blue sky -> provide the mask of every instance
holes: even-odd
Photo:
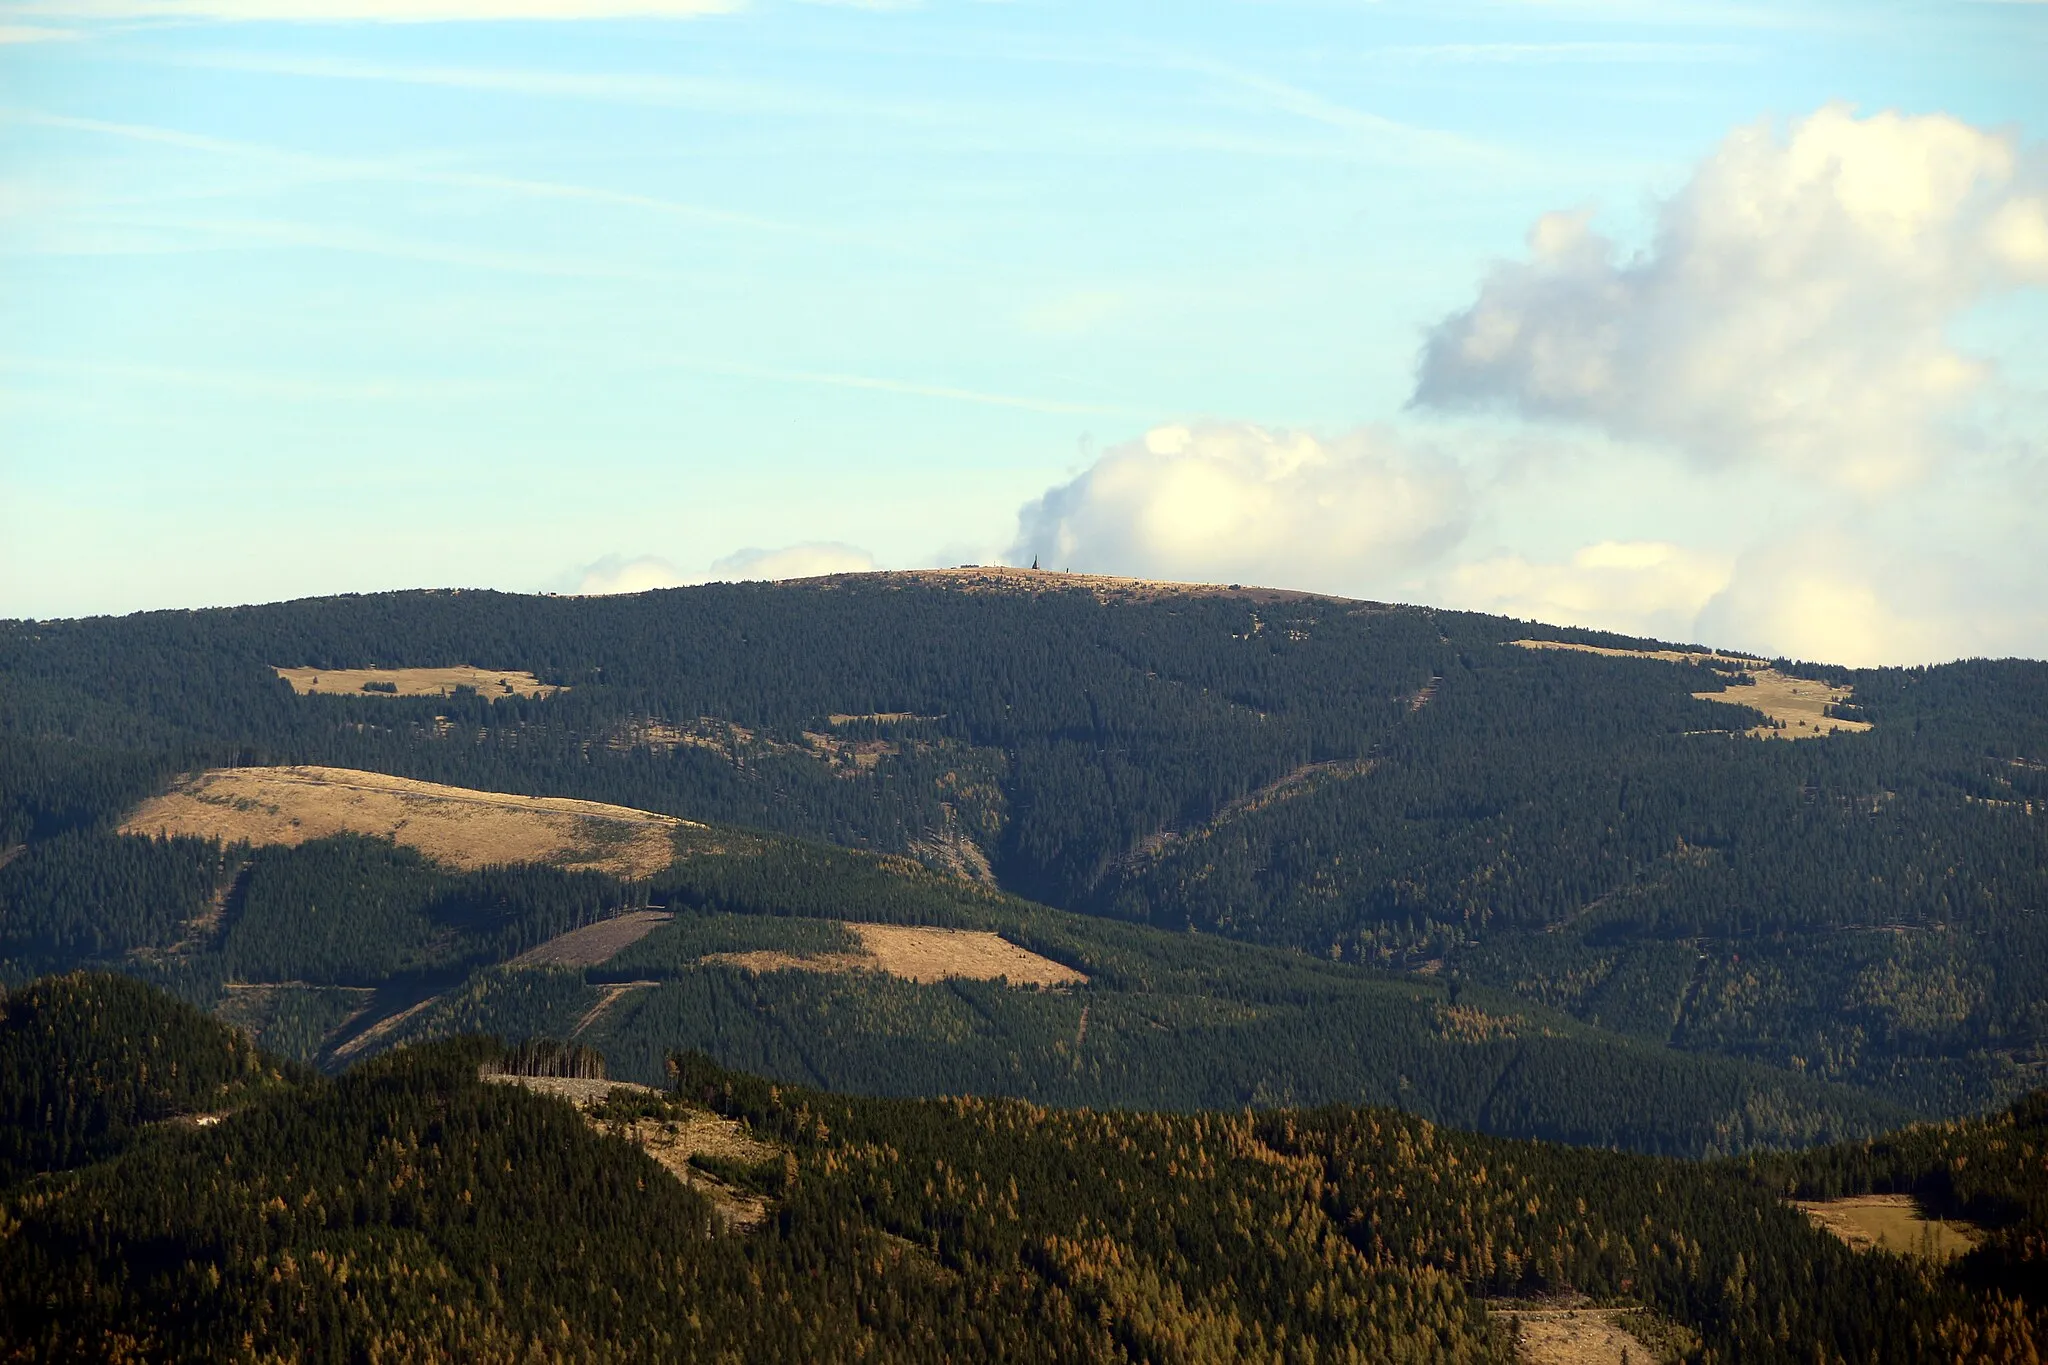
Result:
[[[1861,663],[2048,651],[2048,345],[2047,4],[1406,3],[739,5],[713,14],[689,0],[0,0],[0,614],[47,617],[431,584],[584,591],[850,567],[1041,559],[1052,567],[1284,585],[1465,606]]]

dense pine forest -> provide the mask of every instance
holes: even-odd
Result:
[[[503,792],[579,797],[908,857],[1057,908],[1199,938],[1229,937],[1380,973],[1423,970],[1451,989],[1509,991],[1534,1020],[1561,1014],[1658,1050],[1731,1059],[1929,1115],[1972,1113],[2025,1092],[2048,1061],[2048,665],[2014,661],[1857,672],[1777,661],[1782,670],[1848,686],[1868,731],[1789,743],[1743,737],[1763,716],[1698,694],[1743,693],[1739,670],[1512,646],[1530,636],[1625,648],[1646,643],[1479,616],[1262,591],[1154,590],[1046,575],[908,575],[698,588],[599,600],[430,591],[84,621],[0,623],[0,968],[11,981],[90,962],[139,972],[213,1007],[247,983],[297,981],[270,1041],[312,1058],[355,1007],[340,989],[434,990],[567,928],[668,893],[527,870],[485,882],[449,880],[370,850],[252,850],[113,836],[120,815],[182,773],[219,765],[325,763]],[[273,669],[457,666],[531,671],[554,693],[298,695]],[[722,985],[692,1004],[661,1003],[674,1035],[637,1044],[643,1071],[671,1044],[716,1040]],[[1138,1081],[1131,1100],[1228,1102],[1231,1091]],[[769,1047],[734,1038],[726,1060],[780,1068]],[[793,1078],[845,1083],[850,1074],[789,1065]],[[326,905],[321,933],[301,939],[306,904]],[[1311,1087],[1293,1098],[1400,1098]],[[995,1085],[984,1067],[944,1082]]]
[[[191,1007],[130,979],[82,974],[33,982],[0,998],[0,1349],[16,1360],[316,1359],[631,1360],[735,1359],[1508,1362],[1518,1331],[1504,1301],[1628,1305],[1642,1360],[1740,1362],[2037,1362],[2048,1323],[2042,1215],[2048,1211],[2048,1095],[1992,1116],[1809,1151],[1701,1164],[1457,1133],[1395,1110],[1347,1106],[1175,1114],[1046,1108],[1019,1100],[862,1098],[776,1084],[681,1053],[664,1089],[614,1093],[587,1110],[482,1073],[588,1071],[576,1050],[466,1038],[399,1049],[330,1078],[269,1057]],[[1981,1221],[1977,1248],[1948,1264],[1849,1248],[1793,1209],[1788,1195],[1918,1189]],[[729,1145],[661,1163],[663,1134],[711,1131]],[[737,1201],[759,1211],[742,1226],[719,1213]]]

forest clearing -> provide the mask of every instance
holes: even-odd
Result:
[[[636,809],[574,799],[493,793],[356,770],[309,767],[211,769],[182,779],[164,794],[144,801],[122,823],[120,832],[149,836],[190,836],[232,843],[293,846],[342,833],[386,838],[451,868],[469,870],[520,863],[540,863],[568,870],[591,870],[631,879],[650,877],[667,867],[674,857],[673,834],[689,822]]]
[[[650,1086],[601,1078],[522,1075],[486,1070],[479,1077],[489,1083],[508,1084],[569,1101],[593,1129],[631,1142],[683,1184],[707,1198],[725,1231],[748,1231],[765,1221],[771,1201],[717,1177],[694,1160],[700,1158],[741,1166],[756,1166],[781,1158],[785,1150],[758,1139],[739,1121],[670,1100]],[[606,1112],[613,1096],[624,1095],[631,1117]],[[631,1112],[651,1107],[658,1113]]]
[[[1642,1310],[1614,1308],[1509,1309],[1494,1307],[1491,1312],[1518,1327],[1517,1358],[1521,1365],[1660,1365],[1678,1357],[1666,1351],[1654,1349],[1627,1329],[1626,1322],[1644,1318]]]
[[[1013,944],[995,932],[871,923],[845,923],[844,927],[859,941],[860,951],[803,954],[772,950],[709,954],[703,961],[727,963],[758,972],[789,970],[824,972],[880,971],[913,982],[928,984],[950,979],[1007,980],[1013,985],[1058,986],[1086,984],[1087,975]]]
[[[554,966],[595,966],[604,964],[621,951],[674,919],[673,913],[644,910],[630,912],[567,932],[513,958],[509,965],[519,967]]]
[[[1869,1194],[1828,1201],[1799,1201],[1796,1205],[1816,1223],[1856,1250],[1884,1250],[1940,1262],[1949,1261],[1975,1248],[1983,1234],[1975,1225],[1960,1219],[1929,1219],[1910,1194]]]
[[[452,696],[458,688],[469,688],[488,701],[503,696],[546,697],[565,688],[541,683],[532,673],[518,670],[494,670],[462,665],[442,668],[356,669],[289,668],[273,666],[273,671],[300,695],[341,695],[361,697],[393,697]]]
[[[1697,700],[1747,706],[1763,713],[1771,723],[1746,730],[1748,737],[1771,739],[1811,739],[1839,732],[1864,732],[1872,728],[1869,723],[1828,715],[1829,708],[1853,702],[1853,689],[1810,679],[1792,677],[1748,656],[1676,650],[1627,650],[1566,642],[1524,639],[1512,643],[1532,650],[1561,650],[1621,658],[1638,658],[1741,670],[1751,683],[1722,691],[1692,693]]]

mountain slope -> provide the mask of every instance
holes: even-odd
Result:
[[[1763,1061],[1939,1112],[1965,1112],[2025,1089],[2048,1059],[2048,666],[2014,661],[1857,672],[1779,663],[1779,670],[1846,688],[1856,731],[1788,743],[1749,737],[1768,717],[1724,698],[1757,691],[1747,665],[1518,648],[1529,637],[1629,650],[1648,643],[1465,614],[1260,591],[1195,590],[1014,572],[863,576],[585,600],[421,592],[98,621],[0,625],[0,839],[37,844],[115,820],[182,770],[253,763],[321,763],[499,791],[603,801],[689,819],[748,824],[916,858],[1062,907],[1488,983],[1650,1043]],[[555,693],[297,694],[276,668],[464,667],[528,672]],[[79,936],[97,925],[12,936],[1,950],[21,973],[77,960]],[[169,948],[184,921],[107,896],[127,947]]]
[[[1709,1166],[1472,1136],[1383,1109],[1173,1115],[1055,1110],[1012,1101],[858,1099],[774,1084],[683,1055],[672,1094],[616,1094],[581,1116],[570,1103],[481,1078],[479,1070],[567,1056],[559,1049],[503,1050],[474,1040],[398,1051],[336,1079],[306,1078],[253,1095],[215,1125],[164,1127],[93,1165],[0,1187],[0,1344],[16,1359],[419,1358],[498,1360],[1345,1360],[1507,1363],[1513,1335],[1483,1296],[1582,1296],[1645,1308],[1694,1362],[2021,1362],[2037,1358],[2047,1307],[2020,1254],[2039,1238],[2041,1104],[1925,1139]],[[1934,1182],[1984,1170],[2021,1202],[1997,1209],[1993,1255],[1945,1268],[1850,1250],[1787,1204],[1779,1191],[1862,1168],[1883,1151],[1893,1177]],[[158,995],[148,1066],[179,1068],[203,1019]],[[701,1189],[747,1190],[767,1214],[753,1233],[726,1231]],[[646,1154],[680,1134],[721,1127],[739,1138],[671,1168]],[[59,1068],[110,1043],[63,1030],[35,1043]]]

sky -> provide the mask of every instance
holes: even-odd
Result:
[[[1262,0],[1166,6],[1120,0],[815,4],[738,0],[0,0],[0,617],[48,618],[427,586],[591,593],[860,569],[986,563],[1275,586],[1470,609],[1845,664],[1906,664],[2048,651],[2048,2],[1699,4],[1686,0]]]

